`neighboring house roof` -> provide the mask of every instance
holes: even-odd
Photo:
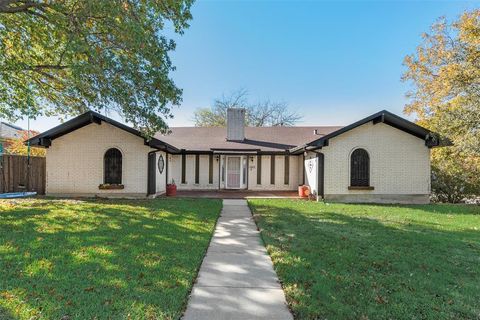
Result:
[[[151,147],[172,152],[178,152],[178,149],[164,142],[154,138],[148,140],[143,136],[141,132],[137,130],[112,119],[93,111],[89,111],[62,124],[29,139],[31,145],[46,147],[51,146],[51,141],[66,134],[92,123],[100,124],[103,121],[128,132],[144,139],[145,144]]]
[[[0,138],[5,139],[14,139],[20,137],[23,130],[21,127],[7,123],[2,121],[1,123],[0,121]]]
[[[373,124],[384,123],[424,140],[427,147],[434,147],[440,145],[439,135],[412,122],[398,116],[386,110],[383,110],[374,114],[326,135],[310,142],[293,148],[289,150],[292,153],[297,154],[307,150],[316,150],[328,145],[330,139],[369,122],[373,122]]]
[[[229,141],[226,139],[227,135],[227,129],[223,127],[174,127],[170,129],[171,133],[167,135],[156,134],[155,138],[166,142],[182,150],[205,152],[236,150],[256,152],[280,152],[284,153],[287,150],[342,128],[338,126],[307,126],[283,127],[277,126],[275,127],[245,127],[245,140],[241,141]],[[317,129],[317,135],[313,132]]]
[[[24,129],[18,126],[7,123],[2,121],[1,124],[8,126],[16,130],[23,131]]]

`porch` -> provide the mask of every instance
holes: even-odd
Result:
[[[243,190],[178,190],[176,197],[201,198],[228,199],[235,199],[258,198],[280,198],[301,199],[296,191],[265,191]]]

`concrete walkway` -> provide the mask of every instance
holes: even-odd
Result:
[[[214,235],[202,264],[197,280],[193,288],[183,320],[194,320],[237,319],[241,320],[254,319],[293,319],[286,305],[285,297],[270,259],[262,242],[250,211],[245,200],[224,200],[222,213],[217,223]]]

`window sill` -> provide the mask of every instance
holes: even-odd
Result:
[[[348,190],[374,190],[374,187],[372,186],[350,186],[349,185]]]
[[[101,190],[117,190],[124,189],[124,185],[122,184],[100,184],[98,188]]]

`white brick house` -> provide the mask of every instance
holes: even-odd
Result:
[[[354,202],[423,203],[429,201],[430,185],[430,149],[439,145],[437,135],[411,122],[386,111],[382,111],[345,127],[266,127],[262,128],[244,127],[244,109],[229,109],[228,114],[227,128],[185,127],[172,128],[169,135],[158,134],[147,140],[136,130],[97,113],[90,111],[31,139],[31,145],[47,147],[47,194],[62,196],[100,196],[141,197],[165,193],[167,183],[175,182],[179,190],[218,190],[225,189],[248,190],[296,190],[299,185],[308,185],[312,193],[327,201]]]

